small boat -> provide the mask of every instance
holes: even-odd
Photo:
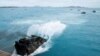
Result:
[[[20,40],[16,41],[15,42],[15,46],[16,52],[17,54],[22,56],[27,55],[27,56],[31,54],[32,53],[42,45],[47,41],[47,40],[39,36],[33,35],[32,34],[30,38],[21,38]]]
[[[86,14],[86,12],[81,12],[81,14]]]
[[[91,12],[96,13],[96,11],[94,10]]]

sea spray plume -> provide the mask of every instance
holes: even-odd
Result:
[[[38,35],[44,37],[44,38],[48,38],[49,37],[48,41],[38,48],[35,52],[30,55],[30,56],[34,55],[45,52],[45,51],[49,51],[48,50],[52,45],[52,40],[54,35],[59,35],[63,32],[66,27],[67,26],[59,21],[50,21],[52,22],[48,22],[40,25],[36,24],[38,25],[34,25],[34,24],[30,27],[29,28],[27,34],[28,36],[35,35],[33,34]],[[44,36],[45,34],[45,37]]]
[[[54,39],[54,37],[52,36],[56,35],[56,36],[61,34],[64,30],[66,27],[67,26],[59,21],[50,21],[52,22],[48,22],[40,25],[41,24],[33,24],[33,25],[29,27],[27,34],[27,36],[36,35],[42,36],[43,37],[47,39],[49,37],[48,41],[38,48],[35,52],[28,56],[34,56],[34,55],[42,53],[48,51],[50,47],[51,49],[52,45],[52,39]],[[15,49],[13,53],[11,56],[21,56],[17,54],[16,53]]]

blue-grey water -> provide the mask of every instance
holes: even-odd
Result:
[[[33,24],[40,24],[45,23],[51,21],[59,21],[66,25],[66,29],[58,36],[54,36],[52,37],[57,37],[52,40],[52,47],[47,51],[43,53],[36,55],[37,56],[100,56],[100,9],[92,8],[54,8],[48,7],[44,8],[35,7],[31,8],[0,8],[0,49],[8,52],[12,53],[14,49],[14,42],[19,39],[23,37],[27,34],[28,28]],[[85,14],[81,14],[84,10],[87,13]],[[93,13],[92,10],[96,10],[96,13]],[[34,31],[34,28],[33,29]]]

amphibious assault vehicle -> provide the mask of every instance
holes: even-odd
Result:
[[[34,51],[47,41],[47,40],[39,36],[33,35],[32,34],[30,38],[21,38],[20,40],[16,41],[15,42],[15,46],[16,52],[17,54],[22,56],[27,55],[27,56],[34,52]]]

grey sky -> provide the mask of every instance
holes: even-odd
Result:
[[[77,6],[88,7],[96,7],[100,8],[100,0],[0,0],[0,6],[46,6],[59,7],[73,6]]]

